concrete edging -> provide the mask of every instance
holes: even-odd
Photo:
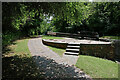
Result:
[[[66,49],[68,43],[64,42],[54,42],[49,40],[43,39],[42,38],[42,43],[46,45],[55,47],[59,48]]]

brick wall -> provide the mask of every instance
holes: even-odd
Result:
[[[44,45],[45,44],[46,45],[55,47],[60,48],[66,49],[67,45],[67,43],[60,43],[47,41],[43,39],[42,41]]]
[[[110,44],[81,44],[80,49],[80,54],[83,54],[93,56],[104,58],[111,59],[112,61],[115,57],[114,46]]]
[[[115,49],[115,57],[116,59],[120,59],[120,40],[116,40],[112,43],[114,43]]]

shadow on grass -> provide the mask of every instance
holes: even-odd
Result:
[[[9,42],[5,42],[8,44],[4,45],[6,44],[2,42],[2,54],[4,54],[8,53],[12,51],[10,47],[8,46],[12,45],[16,45],[16,42],[14,41],[25,39],[29,39],[31,37],[20,37],[15,39],[11,40],[13,39],[9,40],[5,40]]]
[[[58,78],[56,79],[61,78],[71,78],[75,77],[80,78],[83,80],[85,80],[87,79],[83,76],[85,76],[85,73],[77,71],[76,70],[74,67],[75,66],[70,66],[56,63],[54,60],[46,58],[46,57],[37,56],[29,57],[30,58],[25,57],[19,58],[21,57],[15,56],[13,57],[7,57],[3,58],[3,63],[2,61],[3,66],[2,64],[3,69],[2,69],[3,71],[2,75],[3,79],[16,78],[24,79],[29,78],[34,79],[38,78],[37,79],[41,78],[45,79],[49,79],[49,78],[51,79]],[[89,77],[87,80],[90,80]]]
[[[22,57],[22,58],[18,56],[14,56],[12,57],[4,57],[2,60],[2,78],[4,79],[8,79],[13,78],[11,79],[16,78],[24,79],[27,78],[42,78],[42,73],[38,71],[38,69],[32,57]]]
[[[2,42],[2,54],[9,53],[11,51],[13,51],[7,46],[11,45],[15,45],[16,44],[15,41],[25,39],[38,38],[42,37],[40,35],[36,35],[34,36],[21,36],[17,38],[13,39],[8,40],[10,39],[4,39],[3,38],[4,42]]]
[[[12,51],[10,47],[9,48],[7,44],[6,46],[2,46],[2,54],[8,53]],[[15,42],[11,42],[10,45],[15,45],[16,43]]]

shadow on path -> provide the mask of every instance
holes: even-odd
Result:
[[[86,73],[83,72],[79,70],[81,69],[76,68],[73,66],[72,66],[61,64],[56,63],[53,59],[49,59],[45,57],[37,56],[33,56],[33,58],[37,64],[40,71],[40,72],[44,73],[44,77],[47,78],[79,78],[83,80],[90,80],[90,77],[84,74]]]
[[[31,57],[20,57],[16,55],[16,56],[11,57],[7,57],[3,58],[2,63],[3,64],[2,67],[3,67],[2,72],[2,78],[5,79],[16,79],[16,78],[20,79],[24,79],[28,78],[33,79],[40,79],[40,78],[48,80],[49,79],[56,79],[54,78],[59,79],[70,78],[74,78],[79,79],[77,78],[84,80],[90,80],[89,76],[85,75],[85,73],[84,73],[77,68],[73,67],[75,66],[70,66],[62,64],[59,64],[54,61],[54,60],[46,58],[46,57],[35,56]]]
[[[28,47],[32,55],[35,62],[36,62],[38,69],[39,67],[40,72],[42,72],[43,73],[45,78],[82,78],[82,80],[90,79],[89,78],[89,76],[88,76],[78,68],[77,68],[74,66],[72,66],[69,64],[68,63],[66,60],[67,59],[62,58],[57,54],[51,50],[46,46],[42,44],[42,39],[40,38],[36,38],[38,39],[30,39],[28,43]]]

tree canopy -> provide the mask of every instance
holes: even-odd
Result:
[[[84,30],[95,31],[102,35],[120,35],[120,26],[119,28],[120,22],[120,7],[119,2],[102,2],[98,3],[80,2],[46,2],[22,3],[14,3],[8,2],[2,4],[3,16],[3,32],[10,31],[21,31],[26,32],[24,33],[28,35],[33,34],[40,34],[44,33],[48,30],[66,32],[72,32],[74,33],[78,31]],[[49,21],[48,19],[52,16],[53,17],[52,22],[51,20],[49,24],[48,21]],[[114,33],[111,33],[111,31],[114,31]]]

